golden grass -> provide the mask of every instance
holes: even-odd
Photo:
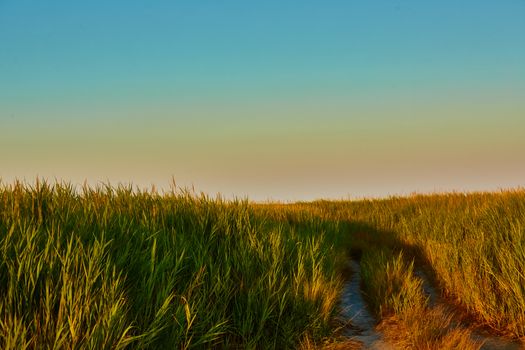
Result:
[[[448,313],[440,307],[436,307],[431,309],[406,310],[403,314],[386,317],[382,320],[378,327],[387,341],[399,349],[443,350],[453,350],[457,349],[468,350],[475,350],[480,349],[482,343],[472,339],[472,330],[453,324],[453,315]]]

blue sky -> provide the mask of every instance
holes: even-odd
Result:
[[[351,196],[378,196],[416,191],[490,189],[523,185],[524,165],[525,97],[525,1],[268,1],[256,3],[243,1],[0,1],[0,127],[6,135],[0,142],[1,177],[4,181],[39,176],[69,180],[129,182],[144,186],[154,183],[162,188],[174,175],[182,185],[194,185],[205,192],[285,200]]]

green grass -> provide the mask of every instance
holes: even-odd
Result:
[[[368,299],[373,311],[381,318],[394,314],[398,315],[402,315],[408,312],[413,312],[425,307],[427,303],[427,298],[423,292],[421,279],[414,276],[414,261],[406,262],[402,253],[394,255],[391,251],[384,249],[370,249],[364,253],[361,260],[362,276]]]
[[[476,348],[476,344],[467,343],[468,334],[460,329],[439,333],[450,328],[450,314],[428,308],[419,279],[412,273],[416,266],[424,265],[440,291],[469,314],[476,323],[516,338],[525,338],[525,190],[496,193],[450,194],[349,202],[325,201],[290,204],[254,204],[244,200],[227,201],[182,191],[163,195],[117,187],[84,188],[78,193],[68,184],[49,184],[40,182],[34,186],[18,183],[0,186],[0,348],[5,349],[91,349],[226,348],[261,349],[310,347],[333,342],[337,334],[338,301],[343,281],[344,261],[349,253],[360,254],[365,289],[371,306],[382,321],[385,334],[405,334],[406,346],[440,347],[453,346]],[[428,316],[430,326],[422,327],[422,315]],[[393,316],[402,320],[389,328]]]
[[[18,184],[0,189],[0,346],[4,349],[47,348],[91,348],[96,349],[131,348],[294,348],[305,338],[318,341],[331,334],[341,282],[335,266],[339,253],[330,238],[337,230],[337,226],[303,213],[300,226],[263,215],[246,201],[230,202],[182,193],[162,196],[150,193],[136,193],[127,188],[85,188],[83,194],[76,194],[70,186],[41,183],[32,188]]]

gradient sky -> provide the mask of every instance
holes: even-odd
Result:
[[[491,190],[525,185],[525,0],[483,1],[334,1],[222,1],[218,0],[158,1],[44,1],[0,0],[0,178],[7,184],[17,178],[32,182],[37,176],[93,184],[105,181],[168,189],[173,175],[178,186],[192,186],[211,195],[244,196],[257,200],[286,200],[380,196],[416,192]]]

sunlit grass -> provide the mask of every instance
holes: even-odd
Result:
[[[338,251],[329,238],[337,231],[321,219],[311,216],[299,226],[261,215],[245,201],[226,202],[184,192],[165,195],[137,192],[124,187],[85,188],[79,195],[68,185],[39,183],[34,188],[18,183],[0,189],[0,345],[2,349],[40,348],[184,348],[204,347],[241,348],[294,348],[307,336],[316,342],[331,334],[341,283],[335,268]]]
[[[474,323],[516,338],[525,338],[525,190],[496,193],[450,194],[349,202],[324,201],[290,204],[256,204],[243,200],[227,201],[183,191],[164,194],[137,191],[127,187],[84,187],[80,192],[66,184],[37,183],[33,186],[19,183],[0,186],[0,349],[73,348],[117,349],[122,348],[156,349],[161,348],[301,348],[357,346],[354,342],[338,338],[338,305],[343,279],[342,271],[349,253],[359,255],[367,299],[377,316],[385,336],[404,348],[476,348],[480,345],[471,341],[469,330],[455,325],[452,315],[442,309],[429,307],[420,279],[413,272],[422,264],[443,295],[469,314]]]
[[[372,247],[388,247],[403,251],[425,264],[442,293],[464,310],[479,324],[490,328],[496,332],[525,340],[525,189],[491,193],[418,195],[407,197],[397,197],[385,200],[368,200],[353,202],[328,202],[302,203],[305,210],[311,209],[322,216],[353,223],[351,229],[354,248],[367,251]]]
[[[453,315],[439,307],[429,307],[428,296],[424,295],[423,288],[423,281],[415,275],[414,260],[408,261],[402,252],[394,254],[387,247],[381,248],[370,248],[368,252],[364,253],[361,260],[363,282],[370,305],[380,320],[379,328],[389,342],[402,349],[433,349],[437,350],[454,349],[480,349],[481,343],[473,340],[471,336],[471,330],[454,323]]]

